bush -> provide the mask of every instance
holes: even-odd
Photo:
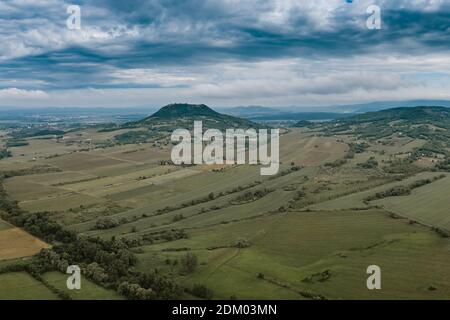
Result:
[[[378,163],[374,157],[370,157],[366,162],[362,163],[358,163],[357,166],[366,169],[372,169],[378,167]]]
[[[397,186],[383,192],[379,192],[371,196],[366,197],[364,200],[367,201],[371,201],[385,198],[387,197],[402,196],[411,194],[411,190],[409,187],[401,186]]]
[[[182,260],[182,263],[183,271],[189,274],[190,273],[194,272],[197,267],[198,263],[198,260],[196,255],[192,253],[188,252]]]
[[[326,168],[327,167],[336,168],[341,166],[345,164],[346,164],[347,160],[345,159],[339,159],[333,162],[329,162],[325,163]]]
[[[12,155],[10,151],[6,149],[1,149],[0,152],[0,159],[7,158],[7,157],[11,157]]]
[[[118,293],[130,299],[135,300],[151,300],[156,299],[156,295],[153,291],[152,289],[146,289],[141,287],[140,285],[127,282],[122,282],[118,287]]]
[[[441,162],[436,165],[436,168],[439,170],[450,172],[450,158],[446,158],[445,160]]]
[[[185,217],[181,214],[177,214],[179,215],[175,215],[172,220],[173,222],[177,222],[183,220],[184,218]]]
[[[110,229],[115,227],[119,225],[119,223],[114,219],[108,217],[104,217],[97,220],[95,225],[95,229],[103,230],[106,229]]]
[[[247,239],[243,238],[239,238],[236,242],[234,246],[237,248],[246,248],[250,247],[250,243]]]
[[[192,287],[191,292],[194,296],[205,299],[210,300],[213,298],[213,291],[205,286],[200,284],[197,284]]]

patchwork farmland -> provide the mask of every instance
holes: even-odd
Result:
[[[450,263],[448,193],[450,177],[444,167],[444,152],[407,160],[426,144],[425,140],[393,135],[375,139],[356,133],[357,129],[338,131],[335,124],[312,124],[308,127],[290,127],[284,129],[280,138],[280,170],[276,176],[260,176],[260,165],[174,165],[170,160],[171,144],[166,135],[156,137],[148,136],[146,141],[117,142],[114,137],[143,129],[143,123],[137,123],[135,128],[106,131],[101,128],[74,130],[60,138],[27,138],[29,145],[12,148],[13,156],[0,160],[0,169],[3,174],[2,216],[6,221],[0,221],[0,286],[8,289],[0,298],[51,299],[172,299],[176,298],[257,299],[450,299]],[[70,264],[79,264],[83,270],[84,286],[80,292],[70,292],[65,286],[65,268]],[[366,288],[366,267],[373,264],[380,265],[383,271],[383,291],[371,291]],[[431,157],[433,166],[419,166],[418,160]],[[15,292],[14,284],[31,289],[25,293]],[[103,253],[92,257],[88,255],[93,251]],[[131,289],[140,286],[139,294]],[[40,271],[41,264],[50,266]]]

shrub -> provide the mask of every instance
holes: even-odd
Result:
[[[362,163],[358,163],[357,166],[358,166],[365,169],[370,169],[378,167],[378,163],[374,157],[370,157],[366,162]]]
[[[192,253],[189,252],[183,257],[182,262],[183,271],[189,274],[190,273],[194,272],[197,267],[198,263],[198,260],[196,255]]]
[[[234,246],[237,248],[245,248],[250,247],[250,243],[247,239],[243,238],[239,238],[236,242]]]
[[[108,217],[104,217],[97,220],[95,226],[96,229],[103,230],[113,228],[119,225],[119,223],[114,219]]]
[[[197,284],[196,285],[195,284],[191,290],[191,293],[195,296],[205,299],[210,300],[213,298],[213,291],[205,286],[206,285]]]

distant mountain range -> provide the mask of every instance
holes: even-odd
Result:
[[[250,107],[223,108],[218,110],[226,114],[247,119],[254,121],[294,121],[307,120],[311,121],[322,120],[329,120],[341,118],[351,115],[347,113],[329,112],[304,112],[295,111],[285,108],[278,109],[274,108],[255,106],[248,106]]]
[[[417,107],[402,107],[364,113],[353,116],[339,121],[341,123],[355,124],[368,123],[372,124],[381,123],[388,123],[394,121],[401,121],[410,125],[419,124],[417,125],[430,124],[446,128],[450,128],[450,108],[446,107],[419,106]]]
[[[290,120],[295,121],[302,121],[327,120],[343,118],[356,114],[399,107],[434,106],[450,107],[450,100],[412,100],[410,101],[388,101],[367,103],[363,104],[341,105],[317,107],[269,107],[255,106],[227,108],[216,108],[226,114],[258,121]]]
[[[393,101],[375,102],[362,104],[346,105],[342,105],[331,107],[338,111],[343,112],[362,113],[374,111],[378,111],[386,109],[402,107],[430,106],[450,107],[450,100],[410,100],[408,101]]]
[[[422,139],[428,142],[420,149],[424,153],[437,153],[445,155],[449,155],[450,141],[450,108],[446,107],[419,106],[417,107],[402,107],[364,113],[343,119],[336,120],[328,123],[320,124],[328,135],[343,134],[355,134],[359,137],[366,138],[372,140],[387,138],[395,135],[408,136],[415,139]],[[316,125],[310,123],[299,122],[294,126],[298,127]]]
[[[98,121],[108,118],[112,121],[124,122],[136,119],[140,119],[153,112],[153,117],[164,117],[170,115],[170,109],[175,106],[180,109],[171,115],[181,114],[185,115],[204,111],[201,106],[208,108],[205,115],[215,117],[222,115],[222,119],[226,115],[259,122],[268,121],[305,121],[328,120],[338,119],[356,114],[399,107],[434,106],[450,107],[450,100],[411,100],[409,101],[385,101],[357,104],[322,106],[309,106],[272,107],[254,106],[222,107],[214,107],[214,110],[204,105],[195,105],[182,103],[169,105],[163,108],[165,110],[157,111],[159,108],[152,106],[130,107],[124,108],[64,108],[53,107],[43,108],[34,108],[0,107],[0,119],[7,120],[12,118],[23,117],[27,119],[37,116],[51,116],[66,117],[74,115],[79,116],[86,116],[98,118]]]
[[[215,109],[223,113],[232,115],[241,116],[263,116],[265,115],[279,113],[284,111],[277,108],[266,107],[260,106],[239,106],[241,107],[221,108],[217,108]]]

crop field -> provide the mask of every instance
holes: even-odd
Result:
[[[340,143],[334,139],[330,138],[302,136],[301,134],[296,131],[280,136],[280,159],[282,163],[287,164],[294,162],[295,164],[308,166],[322,164],[326,162],[335,160],[343,157],[348,148],[346,144]]]
[[[170,159],[170,153],[171,149],[167,147],[154,147],[147,145],[139,145],[141,146],[122,147],[116,150],[111,150],[106,153],[108,156],[123,160],[123,161],[138,162],[146,163],[151,162],[155,162],[162,159]]]
[[[48,247],[48,244],[36,238],[22,230],[18,228],[13,227],[7,228],[4,222],[0,222],[0,226],[3,226],[0,229],[0,260],[12,259],[31,256],[37,253],[42,249]]]
[[[18,161],[34,161],[39,159],[43,159],[56,155],[61,155],[69,153],[75,151],[78,147],[74,145],[72,146],[67,146],[62,143],[57,143],[55,139],[26,139],[29,145],[20,147],[12,147],[10,151],[14,154],[12,159],[6,159],[6,161],[13,160],[16,156]]]
[[[198,170],[186,169],[191,174],[185,175],[180,175],[181,179],[169,179],[161,184],[148,185],[137,189],[109,195],[108,198],[114,201],[121,201],[127,199],[127,203],[133,201],[141,205],[137,208],[111,216],[117,219],[139,217],[145,214],[150,216],[155,213],[158,209],[162,209],[168,206],[176,206],[197,199],[208,196],[209,193],[214,190],[214,193],[226,192],[240,185],[246,185],[251,183],[260,178],[257,168],[236,168],[222,173],[206,172],[202,174]],[[76,226],[80,231],[85,230],[94,224],[91,222]],[[191,179],[194,174],[196,179]]]
[[[12,199],[20,201],[24,201],[37,200],[44,198],[56,197],[63,195],[67,195],[69,192],[65,190],[47,185],[43,185],[39,183],[32,182],[27,180],[27,176],[23,176],[21,177],[14,177],[6,181],[5,186],[10,194]]]
[[[103,199],[94,197],[88,194],[78,193],[60,187],[51,186],[61,184],[61,174],[57,174],[49,173],[50,177],[43,175],[39,175],[39,177],[27,176],[22,176],[11,178],[6,181],[5,185],[12,199],[17,200],[23,208],[30,212],[43,211],[48,211],[65,210],[83,205],[88,205],[103,202]],[[47,180],[52,177],[57,179],[53,180]],[[73,179],[72,175],[70,178]]]
[[[117,165],[124,163],[124,161],[118,160],[116,159],[98,155],[90,154],[86,152],[77,152],[72,154],[64,155],[59,157],[46,160],[46,163],[64,170],[77,171],[91,171],[97,168],[106,167]]]
[[[85,206],[100,203],[105,200],[98,198],[83,194],[71,193],[67,193],[65,194],[61,194],[56,197],[49,197],[37,199],[38,200],[22,201],[20,204],[22,208],[28,211],[32,212],[53,211],[64,210],[68,210],[79,207],[81,205]]]
[[[62,186],[68,184],[74,183],[79,181],[83,181],[98,178],[95,175],[83,174],[79,172],[71,171],[63,171],[59,172],[40,174],[35,174],[23,177],[23,183],[32,182],[41,184],[45,185],[56,186]],[[14,180],[14,177],[8,181],[10,182]],[[15,179],[19,179],[19,177],[15,177]]]

